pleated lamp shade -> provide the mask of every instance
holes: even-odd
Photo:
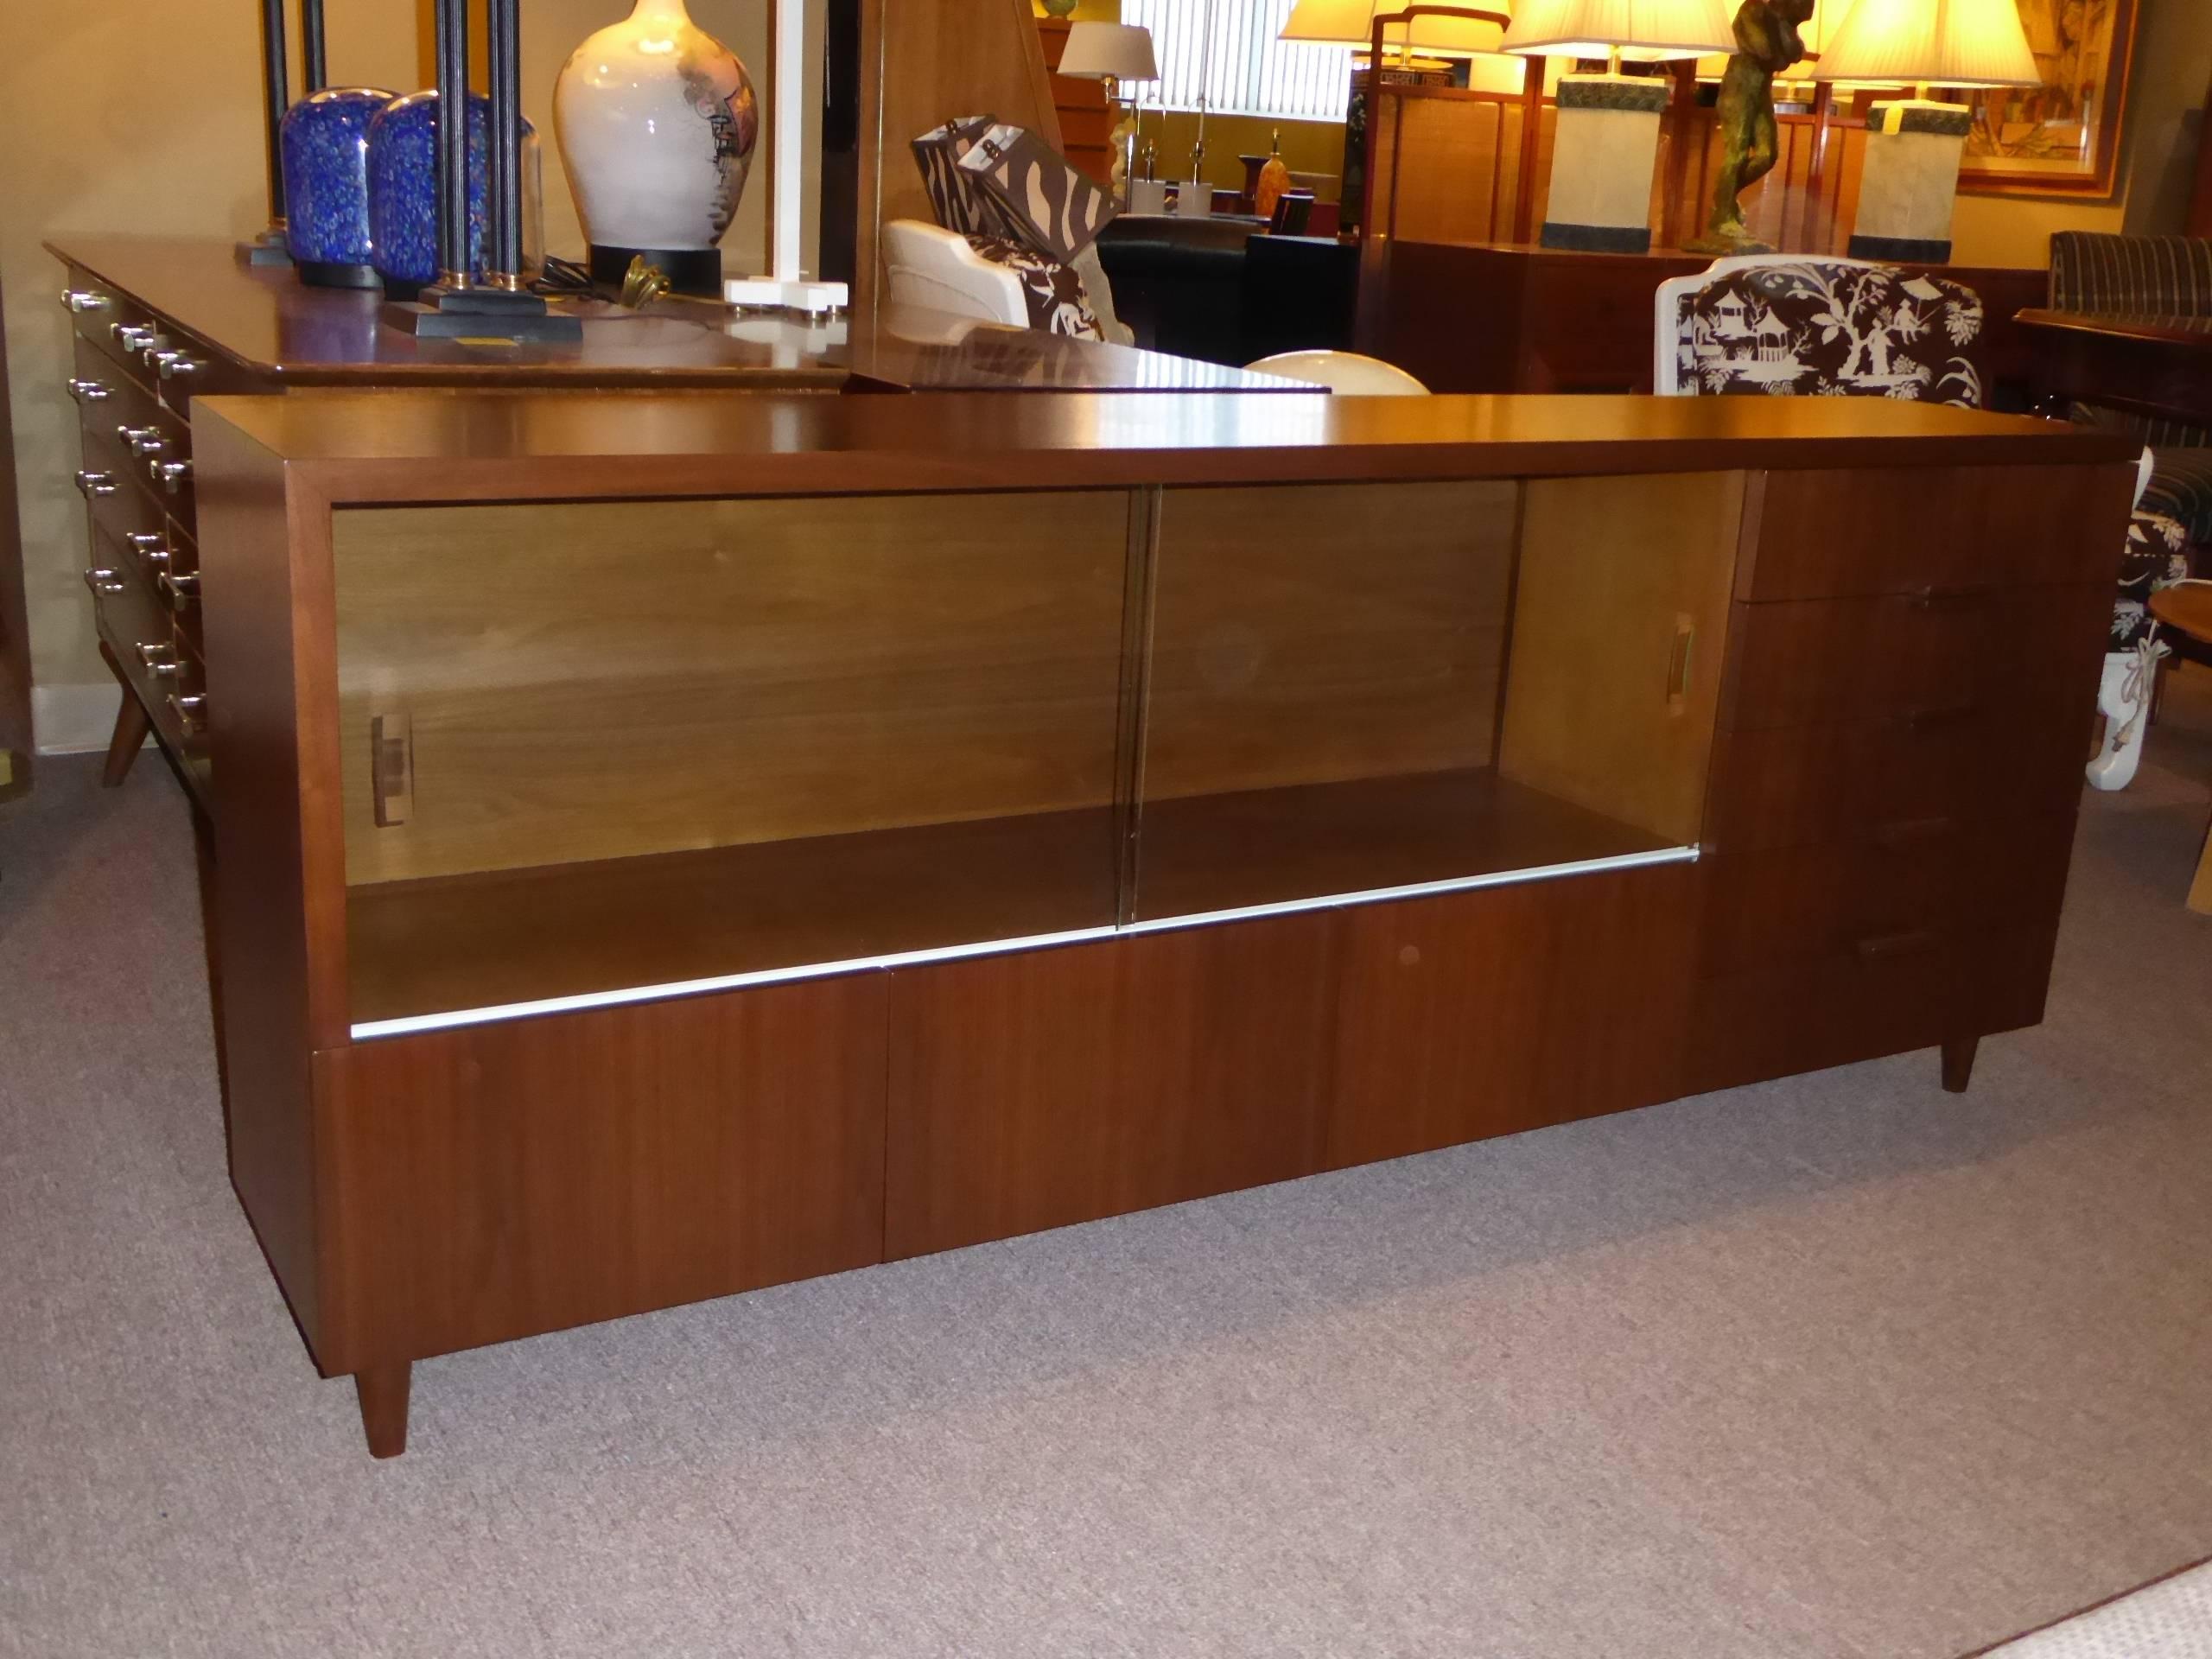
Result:
[[[1371,44],[1373,18],[1404,10],[1405,0],[1299,0],[1278,35],[1278,39],[1362,47]],[[1387,27],[1386,45],[1430,57],[1470,57],[1500,52],[1504,31],[1501,25],[1470,17],[1443,16],[1423,16]],[[1507,13],[1511,8],[1499,0],[1491,0],[1480,9]]]
[[[1623,57],[1643,61],[1690,57],[1733,51],[1732,15],[1735,9],[1727,0],[1520,0],[1502,44],[1504,51],[1524,54],[1597,58],[1619,48]]]
[[[2037,84],[2043,78],[2031,50],[2014,0],[1856,0],[1816,67],[1815,78],[1821,80],[1975,88]]]

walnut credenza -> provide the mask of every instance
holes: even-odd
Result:
[[[1963,1088],[1977,1039],[2040,1019],[2132,472],[2122,441],[2048,423],[1883,403],[1510,398],[614,396],[205,398],[194,407],[219,853],[221,943],[232,1177],[320,1369],[355,1376],[373,1451],[402,1448],[410,1362],[449,1351],[1926,1046]]]

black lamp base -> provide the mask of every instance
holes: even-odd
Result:
[[[317,261],[301,261],[296,264],[298,279],[302,284],[327,288],[375,290],[383,288],[382,279],[372,264]]]
[[[722,265],[720,248],[678,250],[638,248],[593,244],[588,249],[588,274],[594,286],[618,290],[623,284],[632,260],[640,257],[666,276],[672,292],[714,299],[722,298]]]
[[[276,267],[290,265],[293,262],[289,249],[285,231],[280,226],[273,226],[257,238],[237,245],[237,254],[241,263],[256,267]]]
[[[582,338],[582,323],[575,316],[551,311],[543,297],[528,291],[489,287],[448,290],[434,286],[423,289],[417,300],[386,304],[382,317],[386,325],[421,339],[491,340],[533,344],[576,343]]]

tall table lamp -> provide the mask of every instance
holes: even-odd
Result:
[[[1151,31],[1144,26],[1085,21],[1071,25],[1058,73],[1072,77],[1096,76],[1103,82],[1109,104],[1120,104],[1120,83],[1141,83],[1160,79]],[[1113,131],[1115,194],[1127,204],[1130,195],[1128,182],[1136,176],[1136,154],[1141,127],[1141,86],[1132,105],[1127,107]]]
[[[1951,256],[1951,225],[1964,143],[1973,121],[1969,105],[1929,100],[1929,87],[1983,89],[2038,84],[2042,79],[2013,0],[1857,0],[1824,51],[1815,73],[1819,81],[1910,86],[1916,96],[1872,105],[1856,222],[1848,251],[1853,257],[1926,263],[1946,263]]]
[[[1281,41],[1356,48],[1369,57],[1363,78],[1355,65],[1347,109],[1345,156],[1341,181],[1341,226],[1348,231],[1361,225],[1370,158],[1369,91],[1386,73],[1382,54],[1375,48],[1378,33],[1384,50],[1396,54],[1391,76],[1413,79],[1427,69],[1441,77],[1450,58],[1471,60],[1470,83],[1484,82],[1489,90],[1507,90],[1507,78],[1483,73],[1482,60],[1503,67],[1502,43],[1508,0],[1491,0],[1488,7],[1429,3],[1429,0],[1297,0],[1276,36]],[[1541,98],[1541,71],[1528,79],[1535,84],[1532,97]]]
[[[1726,0],[1520,0],[1503,42],[1504,51],[1528,55],[1609,60],[1605,73],[1562,75],[1557,88],[1558,114],[1547,217],[1539,238],[1545,246],[1585,251],[1642,253],[1649,249],[1650,194],[1662,115],[1671,98],[1671,81],[1620,73],[1623,60],[1649,62],[1733,51],[1732,8]]]

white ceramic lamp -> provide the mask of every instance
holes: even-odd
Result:
[[[1503,42],[1504,51],[1526,55],[1611,59],[1607,73],[1562,76],[1557,85],[1558,113],[1547,215],[1541,237],[1543,245],[1586,251],[1641,253],[1649,249],[1649,200],[1662,115],[1671,97],[1669,81],[1620,74],[1621,60],[1657,61],[1733,51],[1732,7],[1726,0],[1520,0]]]
[[[1074,77],[1096,77],[1104,82],[1109,104],[1120,104],[1119,87],[1123,81],[1141,84],[1135,102],[1126,107],[1112,134],[1114,194],[1128,202],[1141,120],[1141,83],[1160,79],[1150,29],[1142,26],[1086,21],[1071,24],[1058,70],[1060,74]]]
[[[693,24],[682,0],[638,0],[628,18],[590,35],[572,55],[556,84],[554,110],[557,140],[585,228],[594,281],[619,286],[632,257],[641,256],[664,272],[677,291],[713,296],[721,283],[719,243],[735,214],[759,134],[759,112],[753,81],[734,54]]]
[[[1823,53],[1815,74],[1820,81],[1909,86],[1921,95],[1873,104],[1854,231],[1848,247],[1853,257],[1938,264],[1949,260],[1951,224],[1964,145],[1973,119],[1968,105],[1931,101],[1923,95],[1927,87],[1991,88],[2036,84],[2042,79],[2013,0],[1857,0]]]

